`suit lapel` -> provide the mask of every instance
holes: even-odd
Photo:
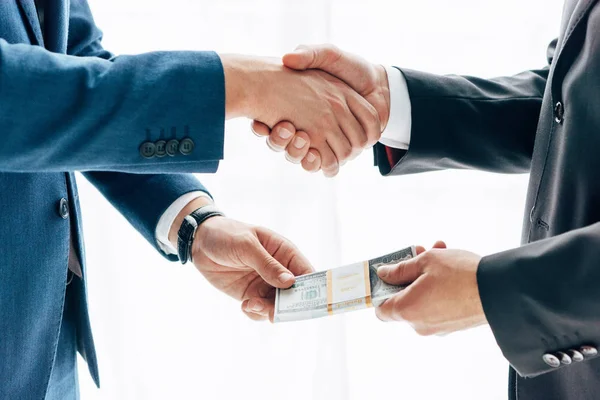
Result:
[[[34,35],[36,43],[32,43],[44,47],[44,41],[40,25],[34,0],[18,0],[17,2],[21,8],[26,20]]]

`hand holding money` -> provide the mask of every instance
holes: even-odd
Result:
[[[377,271],[381,266],[396,264],[401,261],[415,257],[417,253],[415,247],[412,246],[387,255],[359,263],[352,264],[338,268],[297,277],[295,283],[288,289],[276,289],[274,322],[295,321],[322,317],[381,305],[384,301],[400,291],[405,287],[387,284],[378,277]]]
[[[431,250],[421,251],[417,248],[417,257],[392,266],[380,269],[379,276],[390,284],[402,285],[411,284],[407,288],[386,301],[382,306],[376,309],[377,316],[384,321],[401,321],[409,324],[421,335],[442,335],[478,326],[487,322],[479,292],[477,273],[482,257],[469,251],[454,249],[446,249],[445,242],[437,241]]]

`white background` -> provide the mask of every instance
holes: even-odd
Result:
[[[83,363],[79,365],[83,399],[244,399],[337,400],[373,398],[416,399],[506,399],[508,366],[487,327],[439,338],[420,338],[406,325],[379,322],[371,310],[314,321],[276,325],[250,322],[239,310],[239,304],[212,289],[192,267],[169,263],[162,259],[88,183],[80,179],[88,253],[88,275],[91,316],[99,355],[102,389],[95,389]],[[416,1],[268,0],[89,0],[97,22],[105,33],[104,46],[116,54],[132,54],[155,50],[208,50],[278,56],[302,43],[332,42],[373,61],[437,73],[460,73],[487,77],[511,74],[545,65],[546,45],[557,35],[562,5],[561,0],[420,0]],[[246,119],[227,123],[225,159],[216,175],[200,177],[230,217],[270,227],[292,239],[321,270],[372,257],[412,244],[431,245],[436,239],[483,255],[518,246],[527,177],[452,171],[405,177],[382,178],[373,166],[370,151],[344,167],[337,179],[308,174],[267,149],[263,141],[251,135]]]

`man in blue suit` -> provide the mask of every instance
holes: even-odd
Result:
[[[202,274],[219,289],[242,302],[242,310],[253,319],[267,319],[272,311],[272,287],[290,287],[296,275],[311,271],[310,263],[285,239],[269,230],[228,219],[216,209],[208,192],[190,173],[215,172],[223,155],[224,119],[242,116],[257,119],[270,126],[283,119],[302,129],[292,146],[300,158],[308,154],[308,139],[303,132],[320,133],[311,145],[319,149],[324,172],[333,175],[339,164],[363,147],[374,143],[380,134],[379,117],[372,106],[343,82],[322,71],[295,72],[272,60],[206,52],[158,52],[133,56],[114,57],[101,47],[101,32],[96,29],[86,0],[9,0],[0,2],[0,226],[0,399],[78,399],[76,351],[86,360],[95,383],[100,383],[86,300],[85,258],[77,191],[73,171],[81,171],[158,251],[171,261],[192,261]],[[294,134],[276,127],[281,136]]]

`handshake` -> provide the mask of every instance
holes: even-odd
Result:
[[[318,273],[297,248],[287,239],[268,229],[217,216],[205,221],[198,227],[191,246],[191,258],[197,269],[214,287],[241,302],[242,311],[253,320],[289,321],[319,317],[371,306],[376,306],[376,315],[383,321],[406,321],[419,333],[424,335],[449,333],[486,323],[477,285],[477,271],[481,257],[468,251],[447,249],[444,242],[436,242],[430,250],[417,246],[361,263]],[[302,47],[283,57],[283,65],[279,60],[232,55],[221,55],[225,77],[227,118],[246,117],[253,119],[253,131],[260,136],[266,136],[268,145],[276,151],[285,151],[289,160],[312,172],[322,169],[326,176],[336,176],[340,166],[380,140],[390,116],[390,90],[386,70],[357,56],[346,53],[330,45]],[[178,216],[169,235],[170,242],[177,247],[177,230],[186,214],[213,202],[208,197],[202,197],[191,202]]]
[[[336,175],[343,164],[359,155],[362,150],[376,144],[388,122],[390,111],[390,100],[388,78],[384,67],[370,63],[360,57],[346,53],[331,45],[300,46],[294,52],[284,55],[282,64],[279,60],[233,55],[221,55],[225,75],[226,93],[226,118],[248,117],[254,120],[252,128],[258,136],[266,136],[269,147],[276,151],[285,151],[287,159],[311,172],[322,170],[325,176],[331,177]]]

